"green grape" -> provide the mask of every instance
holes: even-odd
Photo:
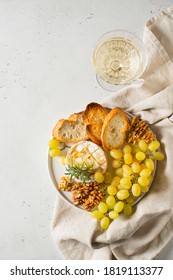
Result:
[[[132,145],[132,154],[136,154],[137,152],[141,151],[138,145]]]
[[[106,213],[108,211],[108,207],[106,203],[102,202],[100,202],[98,206],[98,210],[102,213]]]
[[[118,167],[120,168],[116,168],[115,171],[115,175],[119,176],[120,177],[124,176],[123,175],[123,171],[122,167]]]
[[[132,193],[135,197],[139,197],[141,193],[141,188],[139,184],[136,183],[132,185],[132,190],[131,188]]]
[[[151,174],[151,170],[146,168],[147,169],[144,169],[140,172],[140,176],[143,176],[148,178]]]
[[[164,159],[164,154],[161,152],[153,152],[153,155],[154,159],[159,161]]]
[[[138,178],[138,183],[142,186],[148,186],[149,185],[149,181],[147,177],[141,176]]]
[[[142,152],[146,152],[148,148],[148,147],[147,143],[143,140],[140,140],[138,144],[139,147]]]
[[[106,203],[109,209],[112,209],[114,206],[116,202],[115,197],[111,195],[109,195],[106,199]]]
[[[144,152],[137,152],[135,156],[137,160],[142,161],[146,158],[144,157],[146,157]]]
[[[119,185],[120,181],[120,177],[118,176],[114,176],[116,177],[113,177],[111,184],[112,185],[116,187]]]
[[[127,203],[129,204],[133,204],[134,202],[134,198],[130,195],[126,200]]]
[[[125,173],[123,173],[123,178],[126,178],[130,180],[130,181],[133,180],[134,176],[133,178],[133,175],[128,175]]]
[[[115,211],[114,212],[113,210],[109,212],[109,218],[113,220],[118,218],[119,214]]]
[[[124,190],[124,188],[120,185],[117,186],[117,191],[122,190]]]
[[[126,164],[122,166],[123,170],[123,174],[126,174],[128,176],[132,174],[133,172],[132,168],[130,166]]]
[[[131,153],[125,153],[124,156],[124,160],[125,164],[131,164],[133,160]]]
[[[129,195],[130,195],[128,190],[124,189],[126,190],[119,190],[116,195],[119,200],[123,200],[129,197]]]
[[[55,157],[60,155],[61,151],[59,148],[51,148],[49,151],[50,158],[51,157]]]
[[[60,162],[62,165],[66,165],[66,155],[62,155],[60,158]]]
[[[134,161],[131,166],[133,172],[135,173],[139,173],[141,169],[140,168],[140,164],[136,161]]]
[[[153,141],[149,144],[148,149],[152,152],[156,150],[160,147],[160,142],[156,140],[157,141]]]
[[[120,185],[125,189],[130,189],[132,185],[131,180],[127,178],[122,178],[120,181]]]
[[[145,193],[149,191],[149,186],[141,186],[141,192],[144,192]]]
[[[110,184],[112,180],[112,174],[110,172],[106,172],[104,175],[104,181],[106,184]]]
[[[150,158],[146,158],[148,159],[145,159],[144,163],[146,167],[147,168],[151,170],[152,172],[154,169],[154,161]]]
[[[140,165],[140,172],[144,169],[146,169],[146,167],[144,163],[143,163],[141,164]]]
[[[152,182],[154,178],[153,174],[151,174],[148,178],[149,182],[151,183]]]
[[[110,222],[109,218],[105,216],[106,217],[102,217],[100,221],[100,225],[101,229],[106,230],[109,226]]]
[[[95,219],[101,219],[103,217],[103,213],[102,213],[98,210],[93,211],[91,213],[91,217]]]
[[[118,159],[114,159],[112,162],[112,167],[114,168],[118,168],[122,166],[122,164],[120,160]]]
[[[117,149],[113,149],[110,151],[110,155],[115,159],[119,159],[120,160],[121,159],[123,155],[122,151],[121,151]]]
[[[98,183],[102,183],[104,180],[104,176],[100,171],[96,171],[96,173],[94,175],[94,180]]]
[[[118,213],[119,213],[123,210],[124,206],[124,202],[123,201],[119,201],[115,204],[114,209],[114,211]]]
[[[107,193],[110,195],[115,195],[117,192],[117,188],[113,185],[109,185],[107,188]]]
[[[130,216],[132,213],[132,206],[129,204],[125,204],[124,207],[123,211],[126,216]]]
[[[61,142],[57,140],[53,138],[54,139],[50,139],[48,142],[48,146],[51,148],[54,148],[59,147],[60,143]]]
[[[127,144],[128,145],[125,145],[123,149],[123,153],[131,153],[132,151],[132,150],[131,146]]]

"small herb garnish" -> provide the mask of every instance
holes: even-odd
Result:
[[[85,163],[81,163],[83,164],[80,166],[73,165],[71,166],[66,167],[66,170],[65,175],[69,176],[71,181],[74,178],[79,179],[84,183],[89,180],[94,173],[95,173],[93,169],[88,167]]]

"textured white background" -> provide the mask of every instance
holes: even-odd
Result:
[[[0,259],[61,259],[53,244],[50,233],[50,227],[56,196],[56,192],[50,179],[47,166],[47,142],[51,135],[52,128],[58,119],[85,108],[86,104],[92,101],[100,102],[112,93],[103,90],[97,84],[91,62],[91,57],[94,43],[100,35],[113,29],[126,29],[133,32],[142,37],[143,31],[146,21],[158,12],[169,6],[173,6],[173,0],[71,0],[0,0],[0,144]],[[158,258],[173,259],[173,241],[164,250]]]

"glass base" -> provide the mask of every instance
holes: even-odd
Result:
[[[144,80],[143,79],[139,79],[135,80],[128,84],[117,84],[115,85],[107,82],[103,80],[96,74],[96,79],[98,83],[104,90],[112,92],[115,92],[120,90],[131,85],[133,85],[135,87],[140,87],[144,82]]]
[[[104,90],[108,91],[115,92],[119,90],[128,85],[129,84],[119,84],[115,85],[107,82],[103,80],[96,74],[96,79],[98,83]]]

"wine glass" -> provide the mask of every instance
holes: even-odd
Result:
[[[139,37],[132,33],[125,30],[113,30],[102,35],[98,40],[95,45],[92,59],[94,68],[96,73],[96,78],[98,82],[105,90],[114,91],[124,86],[132,83],[140,77],[144,71],[146,67],[146,54],[144,46],[142,41]]]

